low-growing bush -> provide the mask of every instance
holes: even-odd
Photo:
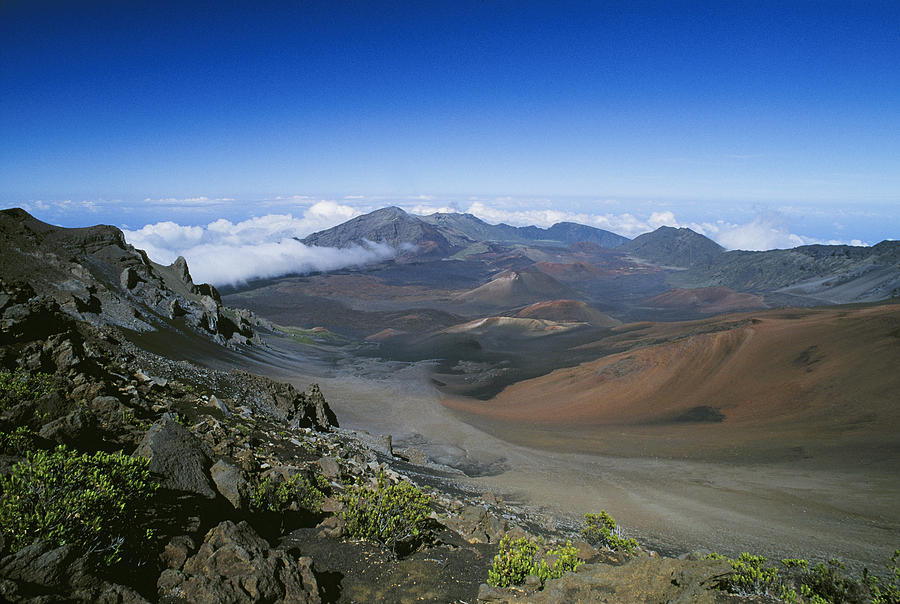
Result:
[[[57,545],[72,544],[83,554],[99,555],[107,565],[117,562],[125,550],[136,551],[148,537],[148,532],[142,529],[136,519],[149,505],[158,485],[151,480],[148,459],[130,457],[120,453],[110,454],[103,452],[80,455],[59,445],[55,450],[30,452],[25,460],[15,465],[10,476],[0,479],[0,526],[14,552],[38,540],[48,540]]]
[[[24,456],[29,451],[35,447],[36,434],[31,429],[26,426],[20,426],[10,432],[0,431],[0,452],[12,455]]]
[[[272,480],[267,476],[255,484],[251,489],[249,499],[250,510],[254,512],[283,512],[291,508],[295,503],[298,508],[318,514],[322,511],[322,504],[325,498],[324,490],[327,489],[327,483],[321,475],[317,475],[311,480],[302,474],[298,472],[289,479],[277,482]]]
[[[52,391],[51,377],[47,374],[39,372],[31,373],[20,369],[13,372],[4,370],[0,372],[0,410],[7,410],[22,402],[34,401],[48,394]]]
[[[736,559],[730,560],[733,571],[732,575],[727,581],[727,587],[729,591],[743,595],[764,594],[776,593],[780,585],[778,568],[766,566],[767,559],[762,556],[755,556],[745,552]]]
[[[764,595],[775,596],[781,601],[790,603],[823,604],[900,604],[900,567],[896,564],[900,558],[900,550],[896,550],[887,566],[892,575],[882,579],[865,571],[861,580],[854,579],[845,574],[845,566],[836,559],[814,565],[804,559],[789,558],[781,560],[782,571],[766,563],[766,558],[743,553],[736,559],[729,559],[719,554],[709,554],[706,559],[727,559],[733,568],[732,574],[720,583],[719,588],[741,595]]]
[[[864,573],[863,582],[868,588],[872,597],[872,604],[900,604],[900,549],[896,549],[886,565],[890,575],[880,580],[877,576],[871,575],[866,571]]]
[[[542,587],[548,580],[561,577],[565,572],[576,571],[579,565],[576,548],[569,543],[565,546],[549,550],[536,561],[540,549],[537,541],[524,537],[512,541],[507,534],[500,541],[498,554],[494,557],[492,566],[489,571],[487,583],[497,587],[506,587],[523,584],[527,576],[532,575],[539,577]],[[547,562],[549,558],[553,564]]]
[[[487,583],[497,587],[507,587],[524,583],[526,576],[534,574],[535,566],[534,558],[538,550],[537,544],[533,541],[523,537],[514,541],[506,534],[500,541],[498,554],[494,557],[492,567],[489,571]]]
[[[586,525],[581,534],[586,541],[595,545],[603,545],[614,550],[621,550],[631,554],[638,546],[636,539],[622,537],[616,522],[604,509],[599,514],[585,513],[585,521]]]
[[[408,482],[390,483],[382,471],[378,473],[377,485],[374,489],[363,485],[349,485],[341,498],[343,505],[342,516],[348,533],[356,538],[378,541],[395,551],[403,544],[408,545],[422,538],[426,532],[430,510],[430,498],[414,485]]]

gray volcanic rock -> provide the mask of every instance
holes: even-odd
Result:
[[[192,602],[227,603],[247,602],[300,603],[312,604],[321,602],[311,560],[307,558],[293,559],[283,550],[273,550],[244,520],[239,523],[224,521],[207,533],[203,543],[195,555],[187,559],[182,570],[169,569],[163,572],[157,583],[161,598],[174,597]]]
[[[150,458],[150,471],[162,476],[161,485],[169,489],[191,492],[211,499],[217,496],[211,485],[207,473],[210,463],[209,457],[204,453],[198,440],[185,428],[166,415],[152,426],[133,455]]]
[[[220,494],[228,500],[235,509],[243,509],[245,498],[249,484],[244,474],[241,469],[224,460],[220,459],[210,468],[210,474],[215,485]]]
[[[724,248],[710,239],[687,228],[676,228],[664,226],[650,233],[646,233],[623,245],[619,249],[626,251],[641,259],[665,266],[689,267],[709,265],[716,261],[724,252]]]
[[[794,296],[806,297],[820,303],[868,302],[900,297],[900,241],[884,241],[874,246],[818,245],[802,246],[790,249],[753,252],[736,250],[723,253],[714,264],[707,267],[696,267],[682,277],[689,282],[707,286],[726,286],[737,290],[758,292],[773,291]]]
[[[0,260],[0,276],[11,282],[27,282],[37,294],[53,297],[64,312],[76,319],[95,324],[115,325],[138,331],[149,331],[171,327],[171,320],[183,317],[185,326],[220,343],[249,343],[254,337],[251,320],[222,306],[220,294],[210,285],[193,283],[185,259],[179,258],[169,267],[152,262],[145,253],[127,244],[121,231],[115,227],[103,225],[72,229],[57,227],[38,221],[22,209],[0,210],[0,241],[4,250]]]

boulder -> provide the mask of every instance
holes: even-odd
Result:
[[[224,521],[208,532],[197,553],[186,561],[182,570],[170,569],[164,571],[157,582],[160,598],[178,598],[186,601],[202,603],[272,602],[283,603],[319,603],[318,585],[313,572],[311,559],[307,557],[295,559],[282,550],[272,549],[244,520],[237,524],[230,521]]]
[[[171,416],[167,414],[150,428],[133,455],[150,458],[150,472],[161,476],[161,485],[168,489],[186,491],[211,499],[215,498],[216,494],[207,475],[207,470],[211,465],[208,457],[202,449],[199,441],[183,426],[174,421]]]
[[[506,523],[489,513],[487,509],[477,506],[465,506],[459,515],[449,517],[442,521],[444,525],[457,533],[470,543],[497,543],[505,532],[507,527]]]
[[[0,560],[0,577],[20,583],[25,583],[50,588],[59,588],[68,584],[68,568],[79,556],[74,546],[56,546],[47,541],[38,541]]]
[[[76,448],[96,447],[100,436],[94,415],[85,413],[82,409],[77,409],[64,417],[52,421],[43,425],[39,432],[41,437],[54,442]]]
[[[194,541],[190,536],[184,535],[180,535],[174,537],[169,541],[160,555],[160,559],[166,567],[177,570],[181,570],[189,555],[197,547]]]
[[[248,487],[248,482],[242,470],[236,466],[224,460],[219,459],[211,468],[210,473],[213,481],[219,493],[232,504],[235,509],[241,509],[244,507],[245,497]]]
[[[341,469],[339,464],[334,458],[328,457],[323,457],[318,460],[318,464],[324,476],[333,479],[338,479],[341,475]]]
[[[577,573],[568,573],[561,578],[548,581],[542,591],[531,595],[529,601],[542,604],[558,604],[581,601],[604,602],[668,602],[674,604],[714,604],[722,593],[714,589],[720,580],[732,572],[728,561],[714,560],[684,561],[643,554],[637,556],[624,565],[590,564],[580,567]]]

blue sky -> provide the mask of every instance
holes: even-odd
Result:
[[[257,2],[78,1],[5,0],[0,13],[0,206],[24,205],[45,220],[68,225],[108,222],[133,229],[168,219],[182,225],[205,225],[221,217],[237,222],[269,214],[302,216],[322,201],[362,211],[390,203],[425,211],[430,207],[479,211],[482,217],[522,222],[546,212],[582,216],[630,236],[659,222],[691,226],[726,224],[710,237],[751,224],[773,229],[780,237],[737,243],[747,248],[815,241],[875,242],[900,235],[900,2],[823,2]]]

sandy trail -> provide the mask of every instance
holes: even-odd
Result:
[[[344,427],[393,434],[395,445],[416,444],[433,460],[452,465],[503,466],[500,473],[471,479],[473,485],[572,519],[580,518],[585,512],[606,509],[643,542],[672,553],[704,548],[733,555],[745,550],[775,558],[795,555],[824,560],[836,555],[858,570],[864,565],[879,570],[894,548],[900,547],[900,481],[895,473],[878,470],[838,471],[806,461],[750,465],[649,458],[625,458],[538,450],[517,445],[496,437],[463,420],[462,416],[441,404],[442,395],[429,385],[427,364],[386,366],[374,360],[358,360],[328,377],[295,374],[293,379],[299,386],[318,381]]]

